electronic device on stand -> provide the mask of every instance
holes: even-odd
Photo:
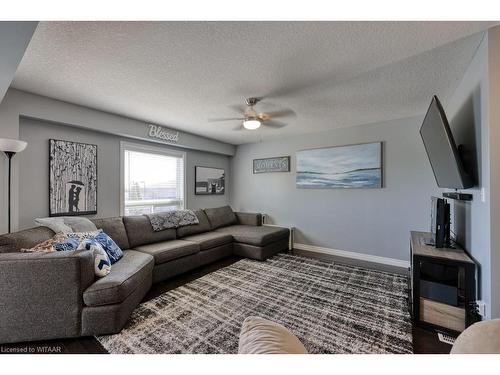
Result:
[[[431,197],[431,234],[426,245],[430,245],[440,249],[444,247],[451,248],[452,246],[450,232],[450,205],[445,198]]]

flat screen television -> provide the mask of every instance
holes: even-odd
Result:
[[[421,127],[420,132],[432,169],[438,186],[442,188],[461,189],[466,189],[473,186],[473,182],[471,177],[465,170],[460,154],[452,134],[450,128],[446,115],[440,102],[436,95],[434,96],[428,109]]]

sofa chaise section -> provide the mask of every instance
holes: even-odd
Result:
[[[154,264],[152,256],[132,250],[125,250],[123,258],[118,262],[114,264],[110,272],[106,277],[98,279],[89,287],[83,292],[83,299],[86,306],[98,306],[114,304],[123,302],[136,289],[140,287],[142,283],[151,284],[151,279],[152,269]]]
[[[217,229],[216,231],[222,234],[231,235],[234,239],[235,242],[240,243],[263,247],[278,241],[285,239],[288,241],[289,235],[289,229],[269,226],[238,225],[233,225]]]
[[[154,265],[153,256],[133,250],[125,250],[123,258],[112,266],[111,271],[107,276],[96,281],[83,292],[84,307],[82,313],[82,335],[112,334],[118,332],[122,329],[132,312],[149,290],[152,284],[152,272]]]
[[[243,257],[259,260],[264,260],[280,252],[288,249],[289,243],[289,229],[267,226],[242,225],[238,224],[217,229],[216,231],[222,233],[231,235],[234,239],[233,248],[234,254]]]
[[[258,213],[234,213],[229,206],[210,209],[204,209],[214,231],[222,234],[229,235],[233,238],[233,253],[236,255],[258,260],[264,260],[280,252],[288,249],[289,241],[289,229],[262,225],[262,215]]]

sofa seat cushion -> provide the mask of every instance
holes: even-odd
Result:
[[[106,277],[99,279],[84,291],[83,298],[85,305],[90,306],[100,306],[121,303],[143,283],[151,282],[154,260],[152,256],[147,254],[131,250],[127,250],[121,259],[113,265],[110,272]]]
[[[217,229],[216,232],[232,235],[236,242],[258,246],[264,246],[280,240],[289,236],[289,229],[276,227],[266,226],[240,225],[233,225],[226,227]]]
[[[201,250],[207,250],[219,246],[233,242],[233,237],[229,234],[221,233],[213,231],[212,232],[208,232],[194,235],[183,238],[187,241],[190,241],[199,244]]]
[[[170,241],[165,241],[152,244],[144,245],[136,247],[134,250],[149,254],[153,256],[156,264],[161,264],[175,259],[194,254],[200,251],[200,247],[198,243],[193,242],[184,240],[172,240]]]

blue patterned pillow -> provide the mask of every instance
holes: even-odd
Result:
[[[78,250],[92,250],[94,257],[94,269],[96,277],[103,277],[109,274],[111,270],[111,263],[109,258],[107,254],[101,245],[94,239],[85,239],[78,245]]]
[[[54,250],[59,251],[72,251],[77,250],[77,249],[79,245],[79,241],[76,239],[72,238],[68,238],[64,240],[64,241],[56,243],[53,246]]]
[[[82,241],[86,239],[91,239],[98,235],[98,234],[102,232],[102,229],[100,229],[96,231],[82,232],[74,232],[66,233],[65,235],[69,238],[73,238],[79,241]]]
[[[123,252],[117,244],[104,232],[99,232],[93,239],[97,241],[103,248],[106,252],[112,264],[116,263],[120,259],[123,257]]]

